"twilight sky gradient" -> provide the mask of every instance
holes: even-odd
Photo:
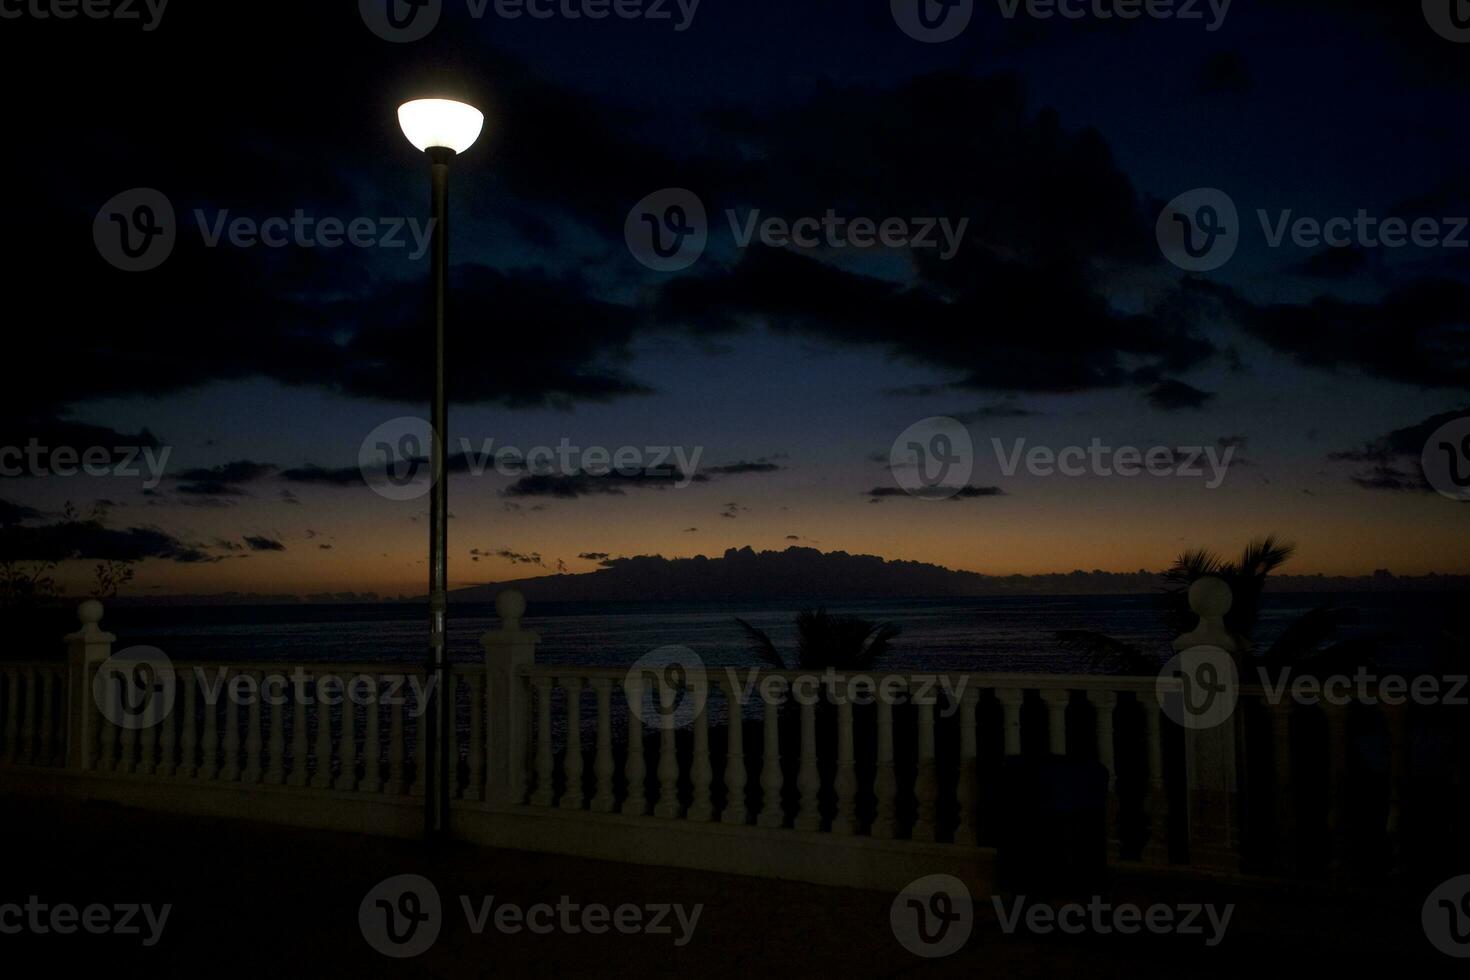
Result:
[[[1182,21],[1010,21],[985,1],[960,39],[923,45],[902,33],[884,2],[703,0],[687,31],[666,22],[473,19],[452,0],[424,41],[390,44],[367,30],[354,3],[172,5],[154,31],[116,22],[6,20],[3,34],[72,67],[39,82],[15,61],[0,66],[11,100],[9,303],[0,445],[133,445],[144,431],[170,451],[168,476],[150,493],[139,477],[0,476],[0,541],[10,558],[50,558],[58,540],[85,542],[86,557],[138,557],[133,592],[423,592],[427,499],[390,501],[351,477],[364,437],[388,419],[427,411],[426,260],[405,249],[206,246],[194,216],[423,218],[428,168],[398,132],[394,110],[434,70],[449,69],[488,113],[485,135],[453,168],[452,435],[479,445],[698,446],[703,480],[681,489],[570,481],[579,496],[549,495],[516,476],[457,474],[451,486],[451,586],[597,567],[598,555],[684,555],[803,544],[994,573],[1161,568],[1186,545],[1236,550],[1248,537],[1275,530],[1300,544],[1293,572],[1470,572],[1470,509],[1424,488],[1417,458],[1427,433],[1470,406],[1470,247],[1271,248],[1256,213],[1443,220],[1470,215],[1464,106],[1470,90],[1470,47],[1437,36],[1415,3],[1235,2],[1218,31]],[[738,248],[724,215],[969,218],[960,252],[948,262],[923,249]],[[990,439],[1034,445],[1236,446],[1235,464],[1217,490],[1200,479],[1003,475]],[[973,484],[1004,491],[942,502],[871,493],[896,484],[885,460],[897,435],[928,415],[961,418],[976,442]],[[1163,259],[1153,228],[1165,201],[1200,186],[1224,189],[1240,211],[1240,249],[1225,267],[1190,276]],[[709,249],[689,270],[659,274],[634,260],[623,225],[637,201],[670,186],[692,189],[710,212]],[[105,201],[137,186],[163,191],[179,217],[176,249],[155,271],[127,273],[108,265],[93,242],[93,221]],[[106,500],[105,532],[52,533],[68,500],[85,512]],[[93,561],[66,564],[80,582]]]

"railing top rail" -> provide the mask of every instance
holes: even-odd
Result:
[[[175,673],[202,670],[211,675],[220,670],[225,670],[232,674],[253,673],[290,675],[299,671],[309,676],[330,674],[335,675],[397,675],[425,673],[428,668],[422,663],[362,662],[248,661],[186,661],[174,659],[169,662]],[[459,664],[452,668],[457,671],[462,668]]]
[[[858,678],[875,684],[896,683],[908,684],[931,681],[936,678],[964,679],[968,687],[986,689],[1154,691],[1161,683],[1169,690],[1180,688],[1179,679],[1137,676],[1062,674],[988,673],[984,672],[874,669],[875,670],[832,671],[830,675],[837,682]],[[689,668],[685,676],[687,681],[728,683],[732,673],[738,683],[774,676],[793,682],[801,678],[814,678],[824,684],[829,675],[826,670],[794,671],[752,666]],[[521,667],[519,672],[523,677],[625,680],[631,668],[584,666],[573,664],[538,664]],[[645,674],[657,676],[661,668],[645,668]]]
[[[67,666],[66,660],[8,660],[0,661],[0,671],[7,670],[26,670],[35,669],[64,671]]]

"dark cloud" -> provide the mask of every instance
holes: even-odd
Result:
[[[943,499],[954,500],[971,499],[1007,495],[1004,490],[996,486],[986,486],[968,485],[959,488],[956,493]],[[900,498],[923,499],[898,487],[880,486],[868,491],[865,495],[875,502],[890,498]]]
[[[0,499],[0,527],[6,527],[41,517],[41,512],[27,506]]]
[[[1227,287],[1193,278],[1186,287],[1202,297],[1211,298],[1248,333],[1305,366],[1328,370],[1353,370],[1366,375],[1410,385],[1459,390],[1470,390],[1470,285],[1449,279],[1420,279],[1393,290],[1377,302],[1357,302],[1323,295],[1305,304],[1252,304]]]
[[[0,528],[0,561],[61,561],[75,559],[133,562],[152,557],[183,563],[218,561],[198,547],[185,544],[171,535],[156,528],[134,527],[123,529],[106,528],[100,521],[71,519],[40,526],[8,525]]]
[[[262,536],[245,535],[243,539],[246,545],[251,551],[260,552],[280,552],[286,550],[286,546],[277,540]]]
[[[1166,379],[1150,389],[1147,396],[1150,404],[1163,411],[1176,411],[1186,409],[1199,409],[1215,397],[1214,393],[1203,391],[1188,384],[1174,379]]]
[[[782,470],[783,466],[765,459],[751,461],[738,461],[733,463],[703,468],[702,472],[707,475],[725,475],[762,474],[776,472]]]
[[[1470,414],[1470,406],[1434,415],[1420,422],[1394,430],[1354,448],[1330,452],[1327,457],[1328,461],[1370,464],[1350,475],[1349,479],[1360,487],[1377,490],[1433,492],[1433,488],[1424,475],[1422,464],[1423,451],[1431,435],[1449,421]]]
[[[603,561],[610,557],[609,553],[599,552],[585,552],[578,555],[580,559],[592,561]]]
[[[974,410],[953,413],[952,417],[958,421],[967,424],[984,421],[1008,418],[1035,417],[1042,413],[1027,409],[1008,400],[1007,402],[984,405]]]
[[[596,475],[585,473],[557,475],[534,474],[520,477],[501,492],[508,497],[550,497],[568,499],[597,495],[624,495],[628,489],[665,489],[685,484],[707,482],[709,477],[699,474],[690,477],[670,468],[660,468],[626,472],[613,471]]]
[[[1241,95],[1251,92],[1255,84],[1242,54],[1236,51],[1222,51],[1209,56],[1200,68],[1196,83],[1197,92],[1204,95],[1226,94],[1231,95]]]

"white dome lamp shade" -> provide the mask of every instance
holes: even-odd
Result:
[[[456,154],[462,153],[473,145],[482,131],[485,117],[481,111],[465,103],[444,99],[419,99],[404,103],[398,110],[400,125],[409,142],[421,151],[448,150]]]

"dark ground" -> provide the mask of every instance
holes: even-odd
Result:
[[[900,946],[889,927],[890,894],[461,846],[430,854],[422,844],[221,820],[203,820],[52,800],[0,796],[8,845],[0,878],[0,905],[36,896],[49,904],[171,903],[174,907],[156,947],[143,949],[141,936],[0,934],[0,964],[43,963],[58,977],[74,966],[104,964],[121,975],[380,976],[533,976],[840,977],[889,976],[1044,977],[1178,976],[1281,977],[1352,969],[1352,975],[1464,975],[1466,961],[1447,958],[1430,947],[1418,920],[1425,890],[1411,887],[1308,897],[1252,888],[1153,883],[1145,896],[1138,886],[1116,885],[1116,900],[1238,903],[1224,942],[1208,949],[1202,937],[1003,935],[989,897],[977,894],[975,930],[964,949],[944,959],[922,960]],[[565,895],[582,904],[704,903],[691,943],[675,949],[674,936],[471,933],[460,908],[460,894],[529,906]],[[385,878],[412,871],[433,880],[444,900],[445,925],[433,948],[413,960],[391,960],[370,949],[358,923],[358,908],[369,889]]]

